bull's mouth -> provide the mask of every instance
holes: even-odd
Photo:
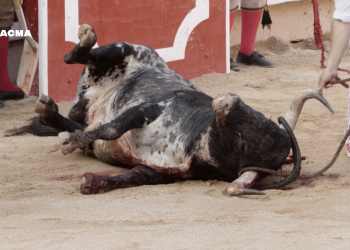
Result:
[[[301,155],[299,147],[296,139],[292,130],[287,122],[283,117],[278,117],[278,122],[283,125],[283,126],[286,130],[290,136],[292,140],[292,145],[293,159],[294,165],[293,169],[287,177],[281,181],[280,182],[269,185],[261,185],[263,186],[256,185],[253,187],[259,190],[274,189],[278,189],[283,187],[293,182],[299,177],[301,169]]]

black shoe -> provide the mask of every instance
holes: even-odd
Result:
[[[5,91],[1,91],[0,89],[0,101],[10,100],[23,99],[24,97],[24,93],[23,91],[17,92]]]
[[[4,107],[4,103],[2,102],[0,102],[0,108],[3,108]]]
[[[240,71],[240,69],[239,65],[235,62],[234,62],[232,58],[230,58],[230,69],[234,71]]]
[[[248,56],[244,54],[239,51],[236,59],[237,63],[240,63],[248,65],[253,65],[261,67],[271,68],[274,67],[274,64],[268,60],[263,56],[256,51],[255,51],[249,56]]]

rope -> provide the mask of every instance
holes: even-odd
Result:
[[[317,0],[311,0],[312,5],[313,3],[314,21],[314,38],[316,47],[322,50],[320,64],[321,62],[321,68],[324,68],[325,66],[324,61],[325,63],[325,59],[324,52],[328,52],[324,47],[322,39],[322,30],[319,18],[319,4]],[[338,69],[339,71],[343,71],[348,73],[349,74],[350,74],[350,70],[339,68]]]
[[[314,38],[316,47],[322,50],[320,64],[321,62],[321,68],[324,68],[325,66],[324,62],[325,60],[324,52],[326,51],[327,52],[324,47],[322,39],[322,31],[319,18],[319,8],[318,10],[319,5],[317,0],[311,0],[312,5],[313,3],[314,21]]]
[[[329,164],[328,164],[323,168],[317,172],[314,173],[310,175],[302,175],[298,177],[298,179],[305,180],[312,179],[319,176],[329,169],[334,164],[340,153],[346,141],[350,134],[350,128],[345,135],[338,148],[335,154]],[[247,167],[240,170],[239,175],[240,175],[247,171],[257,171],[266,173],[277,176],[285,177],[289,175],[289,172],[288,174],[276,171],[258,167]]]

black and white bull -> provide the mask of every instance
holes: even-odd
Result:
[[[60,115],[57,106],[50,97],[42,96],[37,102],[35,110],[40,116],[30,125],[26,127],[27,131],[39,135],[58,134],[63,154],[71,153],[78,148],[94,155],[99,159],[110,164],[125,164],[133,168],[124,174],[113,177],[98,176],[91,173],[85,173],[81,185],[81,193],[88,194],[104,192],[118,188],[168,183],[181,179],[210,180],[220,180],[232,182],[227,189],[229,195],[250,194],[264,194],[264,192],[248,188],[255,183],[259,176],[258,172],[248,171],[239,177],[239,173],[243,168],[252,166],[274,170],[280,169],[292,148],[294,157],[294,167],[290,175],[280,182],[270,185],[257,187],[257,189],[280,188],[294,181],[300,173],[301,159],[298,146],[292,132],[295,126],[305,100],[314,97],[332,110],[324,97],[312,90],[303,91],[294,100],[284,119],[280,118],[284,125],[280,127],[261,113],[244,104],[240,97],[234,94],[220,95],[214,99],[194,88],[190,82],[168,68],[164,60],[152,49],[145,46],[135,45],[125,42],[119,42],[92,49],[97,39],[92,26],[82,25],[79,30],[80,43],[68,54],[64,56],[64,61],[69,64],[77,63],[86,65],[80,77],[77,96],[67,118]]]

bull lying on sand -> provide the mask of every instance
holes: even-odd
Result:
[[[258,186],[257,189],[280,188],[292,182],[299,176],[301,165],[300,152],[292,131],[295,126],[305,100],[311,98],[316,98],[332,111],[324,97],[312,90],[303,91],[294,100],[284,119],[280,117],[280,127],[260,113],[245,105],[238,95],[232,94],[220,95],[214,99],[195,89],[190,82],[168,68],[163,59],[152,49],[145,46],[134,45],[126,42],[119,42],[92,49],[97,39],[92,27],[83,24],[79,30],[80,43],[68,54],[64,56],[64,61],[69,64],[78,63],[86,65],[79,80],[78,92],[73,106],[67,118],[60,115],[57,106],[52,99],[46,96],[41,96],[36,105],[35,110],[40,116],[29,125],[20,129],[15,133],[30,132],[37,135],[58,135],[63,154],[68,154],[79,148],[88,153],[94,154],[98,159],[111,164],[126,164],[133,168],[124,174],[113,177],[98,176],[91,173],[84,173],[80,191],[84,194],[93,194],[121,188],[143,185],[151,185],[169,183],[180,179],[203,180],[220,180],[231,182],[227,190],[230,195],[247,194],[264,194],[264,192],[248,188],[258,180],[259,174],[254,171],[247,171],[239,177],[238,173],[244,168],[253,166],[273,170],[281,169],[292,147],[294,162],[294,167],[291,173],[280,182],[266,186]]]

